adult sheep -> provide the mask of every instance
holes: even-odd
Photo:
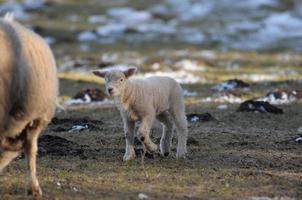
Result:
[[[152,142],[150,138],[150,132],[155,119],[159,120],[163,125],[163,133],[160,142],[160,150],[162,155],[167,156],[170,152],[174,123],[177,132],[178,140],[176,157],[184,157],[187,151],[186,145],[187,139],[187,123],[185,113],[185,109],[183,93],[181,86],[172,78],[166,77],[155,76],[143,79],[128,78],[135,73],[136,68],[129,68],[125,70],[112,69],[114,70],[96,70],[92,72],[96,75],[106,79],[106,90],[109,95],[114,96],[115,102],[120,111],[124,125],[124,130],[126,141],[126,148],[124,158],[122,159],[126,161],[135,158],[134,143],[134,137],[135,121],[141,121],[141,124],[138,130],[138,137],[145,146],[149,152],[157,152],[157,145]]]
[[[37,144],[38,136],[51,119],[54,114],[56,106],[58,87],[57,73],[55,61],[52,53],[49,47],[41,37],[13,20],[12,16],[8,15],[0,20],[0,50],[1,54],[0,59],[0,151],[0,172],[16,157],[17,157],[23,149],[28,161],[28,166],[30,174],[30,190],[34,196],[39,196],[42,194],[36,174],[36,162]]]

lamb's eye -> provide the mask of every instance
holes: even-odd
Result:
[[[121,77],[120,82],[123,82],[123,78],[122,79]]]

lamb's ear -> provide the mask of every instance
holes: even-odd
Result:
[[[135,67],[131,67],[129,68],[123,72],[125,74],[126,78],[127,78],[133,75],[137,70],[137,68]]]
[[[104,78],[107,72],[108,71],[100,70],[96,70],[92,71],[93,74],[100,77]]]

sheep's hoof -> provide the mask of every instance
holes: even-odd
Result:
[[[186,158],[186,152],[180,152],[182,153],[178,152],[176,154],[176,158],[178,159],[182,159]]]
[[[32,188],[29,192],[29,194],[33,196],[35,198],[43,197],[42,196],[42,191],[40,187],[38,186],[36,187],[32,187]]]

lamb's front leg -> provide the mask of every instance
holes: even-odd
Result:
[[[151,129],[153,124],[155,120],[155,114],[149,114],[149,115],[144,117],[142,120],[142,122],[138,130],[138,138],[139,138],[141,142],[143,142],[145,146],[149,152],[156,152],[158,149],[157,145],[151,141],[150,136]]]
[[[134,143],[134,136],[135,126],[135,122],[130,120],[131,119],[125,118],[124,119],[124,129],[126,144],[125,153],[123,159],[125,161],[131,160],[135,158]]]

